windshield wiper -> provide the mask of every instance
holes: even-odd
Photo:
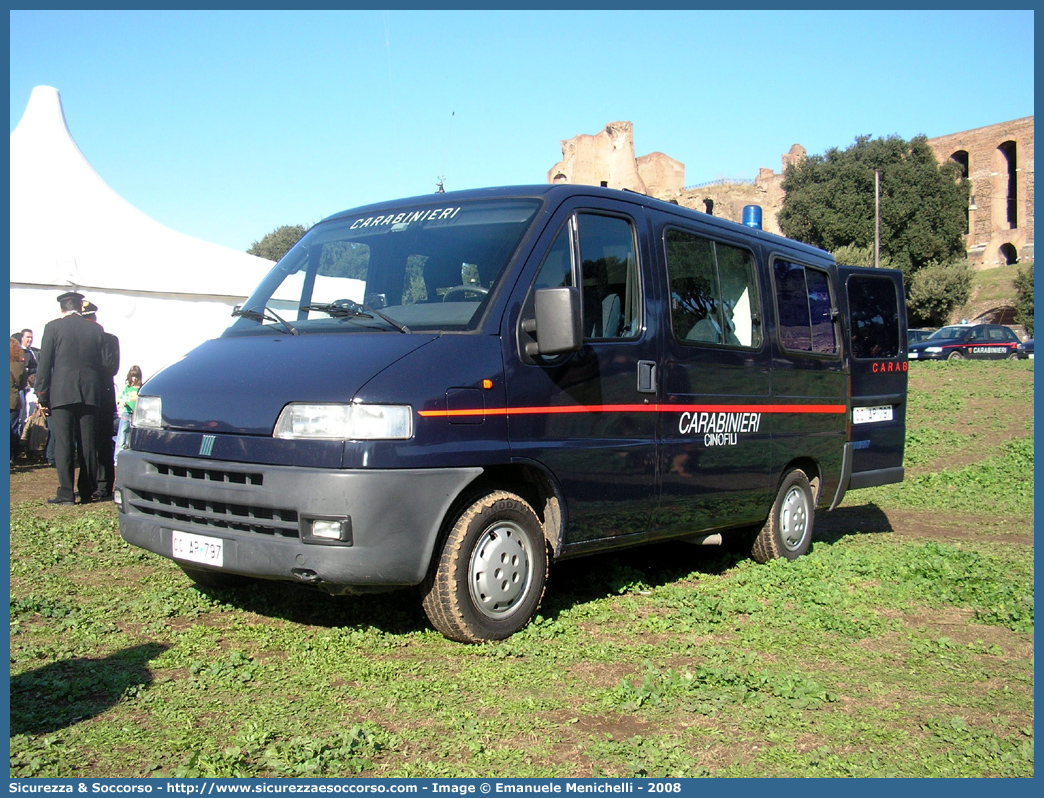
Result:
[[[231,315],[234,317],[241,316],[262,323],[265,321],[274,321],[280,324],[291,334],[298,335],[299,331],[284,320],[268,307],[265,307],[264,312],[249,309],[245,309],[240,306],[236,306],[233,310]]]
[[[326,303],[302,305],[300,310],[324,312],[335,317],[356,317],[373,318],[377,316],[399,331],[405,333],[411,332],[407,326],[376,309],[349,299],[339,299],[332,303]]]

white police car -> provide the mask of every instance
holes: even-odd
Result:
[[[1008,359],[1015,359],[1017,355],[1018,338],[1012,330],[1006,326],[994,324],[955,324],[940,328],[925,340],[909,345],[908,354],[910,360]]]

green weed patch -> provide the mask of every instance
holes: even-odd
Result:
[[[914,476],[898,484],[860,492],[860,496],[888,506],[985,514],[986,509],[993,513],[1021,515],[1031,515],[1033,511],[1034,487],[1033,475],[1034,463],[1033,438],[1018,438],[1005,443],[1002,454],[967,466]]]

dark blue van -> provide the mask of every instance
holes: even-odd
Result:
[[[505,638],[526,625],[539,607],[551,561],[669,538],[720,543],[722,534],[755,528],[754,559],[795,558],[810,548],[815,509],[836,507],[847,490],[902,480],[907,366],[905,309],[899,272],[837,266],[828,253],[755,229],[629,192],[580,186],[549,185],[440,194],[374,205],[335,215],[314,226],[241,305],[227,331],[152,378],[140,391],[129,448],[120,454],[116,495],[123,538],[176,561],[190,578],[203,585],[226,585],[248,577],[296,582],[336,595],[420,585],[426,613],[436,628],[451,639],[472,642]]]

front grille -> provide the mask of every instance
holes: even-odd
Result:
[[[298,512],[292,509],[259,507],[198,498],[190,498],[148,491],[130,490],[129,502],[134,510],[144,515],[203,527],[286,537],[299,537]]]
[[[173,465],[165,463],[152,463],[155,473],[164,476],[205,481],[213,483],[259,486],[263,485],[263,474],[254,472],[231,471],[219,468]]]

